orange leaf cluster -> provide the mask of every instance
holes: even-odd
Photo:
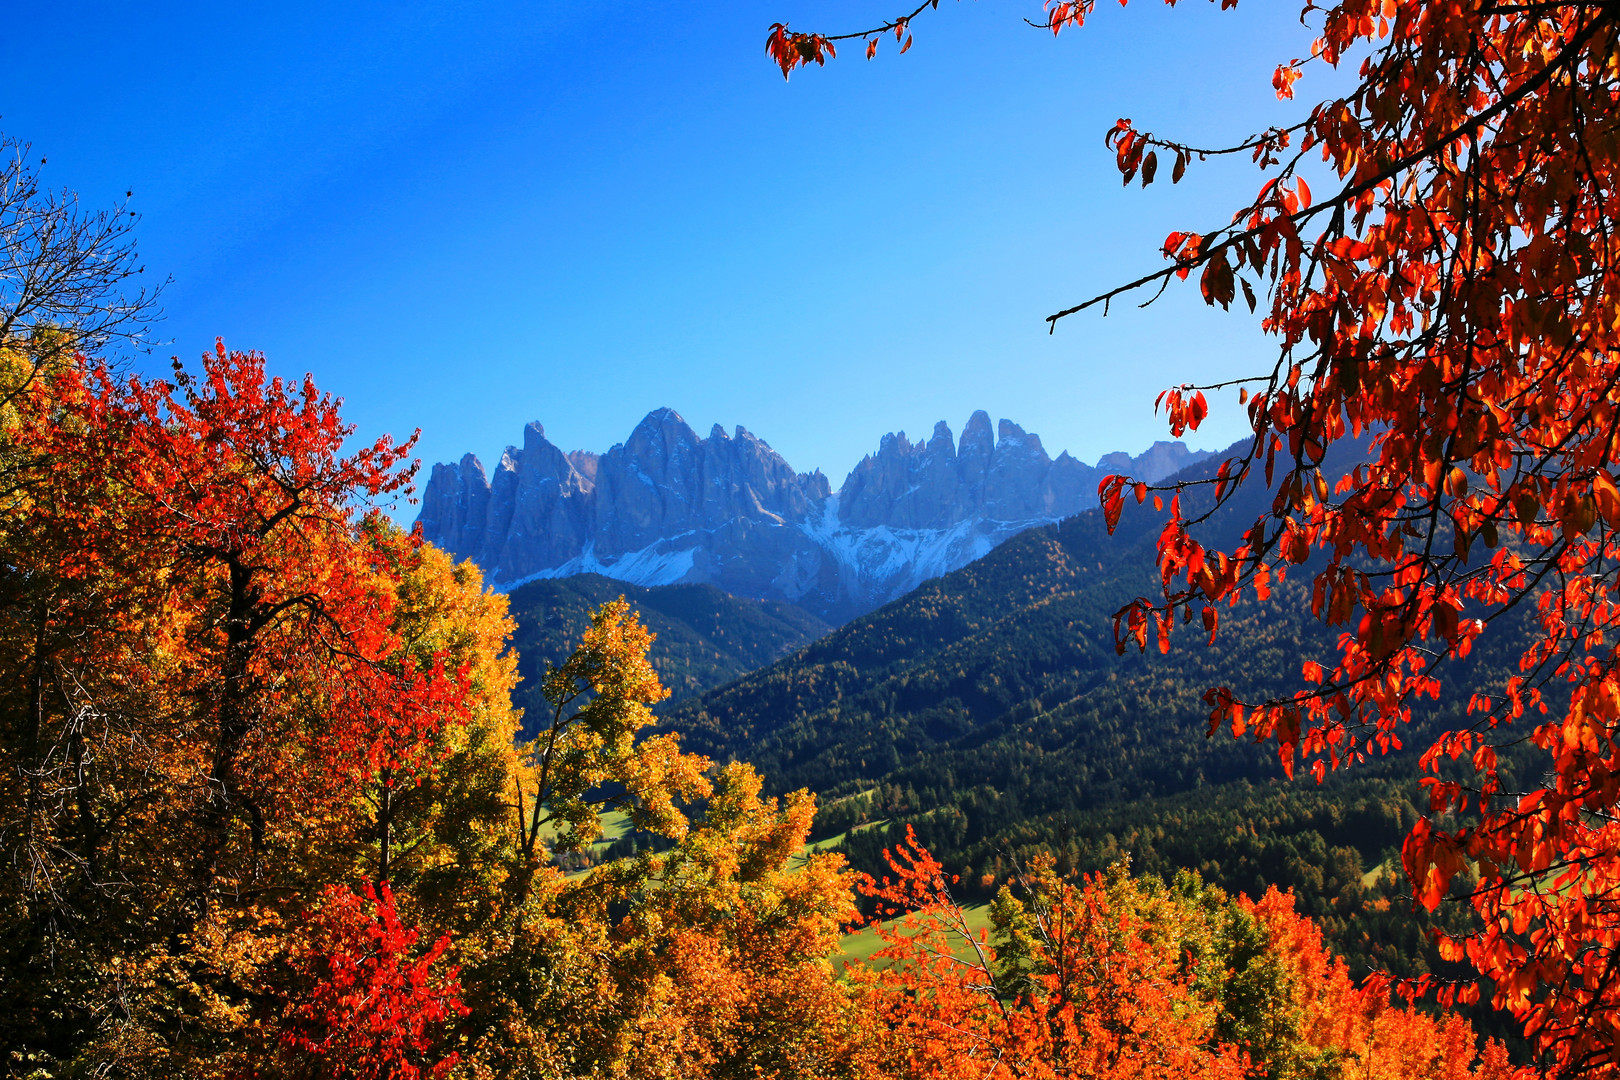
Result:
[[[889,1059],[894,1072],[909,1077],[1049,1078],[1079,1076],[1140,1080],[1146,1078],[1350,1075],[1392,1080],[1506,1080],[1530,1075],[1512,1068],[1503,1044],[1488,1040],[1482,1050],[1464,1018],[1394,1005],[1387,980],[1372,977],[1359,987],[1324,947],[1320,929],[1295,911],[1293,896],[1271,889],[1257,902],[1242,896],[1232,903],[1187,875],[1170,890],[1130,879],[1120,868],[1073,882],[1059,878],[1045,860],[1020,875],[1022,897],[1005,889],[994,906],[995,934],[972,930],[940,866],[909,831],[903,843],[887,854],[893,875],[880,883],[867,878],[861,890],[876,901],[884,947],[875,960],[888,966],[855,973],[868,1003],[892,1038]]]
[[[1248,1074],[1248,1061],[1233,1048],[1214,1043],[1214,1010],[1198,1000],[1174,946],[1158,939],[1136,911],[1113,904],[1099,879],[1087,879],[1079,888],[1062,883],[1049,909],[1039,968],[1019,992],[1008,986],[985,931],[973,931],[952,898],[941,865],[917,842],[909,827],[905,841],[888,856],[894,878],[863,883],[862,891],[878,902],[877,915],[901,918],[878,929],[886,945],[873,959],[888,965],[862,974],[873,1010],[898,1041],[902,1075],[915,1078],[986,1077],[1002,1080],[1080,1075],[1117,1080],[1170,1080],[1191,1075],[1238,1080]]]

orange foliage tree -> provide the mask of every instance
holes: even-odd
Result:
[[[1095,1078],[1266,1077],[1277,1080],[1338,1075],[1393,1080],[1504,1080],[1517,1075],[1500,1041],[1480,1047],[1466,1019],[1394,1005],[1387,980],[1371,979],[1358,987],[1323,944],[1320,928],[1294,910],[1294,897],[1271,888],[1261,900],[1231,899],[1186,873],[1170,886],[1129,876],[1123,865],[1070,882],[1056,875],[1050,859],[1038,861],[995,899],[991,930],[976,930],[952,898],[941,865],[909,835],[888,857],[894,877],[863,883],[862,891],[877,901],[880,966],[852,972],[889,1038],[884,1064],[895,1075],[919,1078]]]
[[[598,608],[574,655],[544,678],[546,710],[512,792],[517,849],[510,884],[511,912],[498,952],[466,972],[469,1054],[492,1076],[607,1075],[705,1078],[714,1076],[869,1077],[868,1033],[848,991],[836,980],[829,959],[854,911],[850,876],[838,854],[803,852],[816,804],[807,791],[761,799],[762,778],[745,763],[716,767],[706,758],[682,751],[673,735],[642,737],[654,718],[649,707],[668,695],[646,657],[653,637],[622,598]],[[565,873],[557,855],[599,859],[603,811],[621,813],[637,849],[581,872]]]
[[[49,482],[49,499],[33,507],[36,523],[59,537],[53,574],[72,580],[95,576],[114,558],[130,579],[101,585],[145,592],[183,638],[173,644],[181,666],[163,676],[178,690],[171,698],[186,713],[173,718],[196,735],[193,878],[180,925],[205,915],[223,871],[233,883],[254,876],[266,843],[266,805],[283,799],[277,784],[308,783],[275,758],[294,740],[274,728],[301,714],[288,706],[292,691],[329,695],[330,728],[348,750],[367,721],[386,726],[442,704],[417,699],[441,694],[442,671],[428,679],[382,677],[379,665],[399,647],[390,627],[392,592],[354,533],[355,503],[401,490],[413,470],[401,466],[410,446],[395,447],[386,439],[345,457],[341,446],[353,430],[340,422],[337,402],[308,380],[295,389],[265,375],[262,356],[227,351],[220,342],[197,379],[176,363],[176,382],[122,380],[94,364],[66,372],[52,385],[56,408],[40,417],[23,444],[59,474]],[[346,752],[325,760],[338,767],[355,759]],[[124,610],[135,609],[127,592],[117,597]]]
[[[1022,965],[999,967],[986,931],[974,931],[950,896],[942,866],[916,841],[908,826],[906,841],[887,855],[894,878],[863,883],[862,891],[877,901],[876,917],[900,919],[877,929],[885,944],[873,958],[889,966],[855,973],[867,986],[876,1013],[896,1036],[899,1072],[917,1078],[1090,1076],[1105,1080],[1176,1078],[1195,1075],[1236,1080],[1247,1075],[1247,1059],[1234,1048],[1215,1042],[1215,1008],[1195,996],[1192,974],[1174,940],[1158,933],[1130,905],[1114,904],[1098,878],[1077,887],[1054,878],[1049,865],[1037,867],[1044,903],[1024,927],[1035,932]]]
[[[1286,768],[1304,757],[1316,774],[1396,748],[1420,698],[1439,693],[1445,667],[1495,626],[1520,626],[1515,608],[1533,611],[1517,674],[1501,686],[1473,687],[1468,720],[1434,739],[1423,759],[1432,814],[1413,829],[1402,856],[1418,899],[1432,909],[1466,868],[1479,927],[1446,947],[1487,980],[1438,989],[1467,999],[1483,991],[1515,1016],[1561,1076],[1620,1067],[1620,656],[1615,639],[1620,562],[1617,408],[1620,258],[1620,9],[1586,0],[1347,0],[1303,9],[1318,34],[1307,59],[1281,64],[1271,78],[1279,99],[1292,99],[1310,65],[1358,64],[1354,88],[1238,145],[1213,147],[1156,136],[1122,119],[1107,138],[1124,181],[1154,182],[1162,158],[1178,182],[1192,163],[1223,154],[1249,156],[1266,179],[1229,223],[1170,232],[1162,248],[1169,265],[1049,317],[1052,323],[1129,291],[1196,275],[1205,301],[1226,307],[1240,294],[1281,344],[1276,361],[1250,379],[1170,388],[1160,399],[1175,435],[1196,428],[1208,411],[1207,390],[1237,386],[1254,438],[1208,481],[1216,506],[1245,486],[1264,486],[1272,504],[1233,551],[1206,550],[1195,529],[1212,499],[1183,500],[1177,484],[1158,548],[1164,591],[1123,608],[1115,625],[1120,647],[1166,642],[1176,621],[1198,619],[1213,637],[1220,603],[1258,594],[1309,561],[1314,613],[1342,632],[1333,654],[1305,662],[1295,692],[1253,701],[1224,686],[1209,690],[1210,726],[1274,743]],[[767,47],[784,72],[831,55],[839,37],[799,33],[775,26]],[[1043,21],[1054,33],[1081,25],[1095,0],[1050,0]],[[1129,495],[1142,502],[1150,488],[1116,475],[1099,490],[1111,526]],[[1360,462],[1343,475],[1321,468],[1330,446],[1350,439]],[[882,31],[902,35],[929,4],[860,35],[873,49]],[[1503,747],[1529,745],[1540,757],[1504,770]],[[1304,173],[1330,181],[1314,194]]]
[[[327,882],[387,879],[390,773],[421,774],[445,745],[438,732],[465,715],[469,687],[437,658],[413,655],[396,622],[397,594],[408,567],[364,505],[403,488],[413,471],[387,439],[345,455],[337,402],[306,381],[293,388],[266,375],[262,357],[218,346],[194,377],[177,364],[174,382],[121,377],[82,357],[35,380],[13,399],[3,436],[8,499],[0,519],[8,570],[0,600],[0,647],[5,651],[3,832],[20,875],[4,880],[10,972],[40,965],[37,979],[18,982],[5,1022],[23,1047],[85,1052],[128,1071],[232,1072],[250,1052],[252,1023],[299,985],[283,967],[291,927],[319,905]],[[344,860],[351,839],[382,850],[366,870]],[[380,911],[376,928],[403,950],[410,930],[393,931]]]
[[[646,658],[653,639],[622,600],[603,606],[574,656],[545,681],[553,713],[538,742],[520,746],[505,598],[486,590],[478,573],[368,511],[410,479],[403,448],[384,441],[347,452],[336,400],[267,376],[261,356],[217,349],[169,382],[120,377],[84,356],[39,375],[0,346],[0,377],[29,381],[0,410],[0,866],[0,1072],[138,1076],[403,1077],[866,1075],[861,1017],[827,959],[854,907],[840,855],[801,853],[815,806],[807,792],[769,800],[753,770],[682,753],[674,736],[641,738],[664,691]],[[558,856],[589,864],[606,809],[624,813],[639,851],[583,873],[566,874]]]

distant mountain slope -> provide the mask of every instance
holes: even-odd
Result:
[[[536,582],[511,591],[509,608],[517,626],[512,645],[518,653],[521,682],[515,696],[526,711],[541,708],[540,683],[548,666],[560,665],[578,644],[593,609],[622,595],[639,611],[642,621],[658,635],[651,653],[653,665],[675,701],[729,681],[776,660],[826,633],[828,625],[809,613],[788,604],[737,598],[706,584],[643,588],[595,575],[582,575],[560,580]]]
[[[994,431],[986,413],[974,412],[957,441],[942,421],[926,442],[911,442],[902,431],[884,436],[876,453],[862,459],[835,494],[821,472],[797,473],[762,440],[739,426],[730,436],[717,425],[703,439],[672,409],[658,409],[643,419],[627,441],[602,454],[563,451],[548,441],[538,422],[525,428],[523,448],[507,447],[491,479],[475,456],[433,467],[418,521],[426,538],[457,556],[477,560],[491,583],[507,588],[533,580],[593,572],[637,585],[708,582],[736,595],[788,601],[837,623],[904,594],[924,581],[971,562],[1023,530],[1060,519],[1095,503],[1099,470],[1064,453],[1052,460],[1037,436],[1004,419]],[[1162,441],[1140,456],[1108,455],[1107,465],[1150,481],[1207,455]]]
[[[1259,897],[1269,885],[1291,890],[1359,977],[1377,967],[1398,975],[1459,974],[1439,956],[1429,930],[1461,927],[1471,915],[1467,904],[1444,905],[1432,915],[1412,905],[1397,852],[1423,801],[1415,752],[1427,745],[1424,729],[1459,720],[1470,690],[1493,690],[1514,667],[1519,632],[1500,624],[1448,675],[1442,700],[1414,702],[1416,730],[1400,733],[1407,751],[1330,775],[1326,784],[1284,779],[1274,749],[1222,735],[1208,739],[1204,689],[1225,683],[1251,700],[1297,682],[1300,661],[1331,646],[1337,632],[1308,616],[1309,565],[1297,569],[1268,602],[1222,609],[1219,642],[1210,648],[1198,624],[1181,628],[1169,655],[1114,652],[1110,615],[1131,598],[1158,591],[1153,551],[1163,517],[1129,499],[1119,530],[1109,538],[1095,510],[1015,537],[981,559],[835,631],[781,661],[676,706],[663,720],[694,750],[755,762],[773,792],[809,787],[822,797],[813,835],[845,853],[854,869],[881,876],[889,870],[881,854],[908,824],[958,879],[958,896],[982,901],[1037,856],[1052,856],[1063,873],[1098,871],[1125,857],[1134,871],[1170,877],[1185,868],[1224,888]],[[1207,523],[1202,538],[1229,548],[1271,501],[1255,490]],[[1537,784],[1536,761],[1510,749],[1502,755],[1504,783],[1513,791]],[[1182,497],[1191,510],[1208,488],[1191,488]],[[1179,475],[1192,480],[1212,469],[1200,465]]]
[[[1325,651],[1337,634],[1308,616],[1309,573],[1297,572],[1264,603],[1249,601],[1222,612],[1222,634],[1212,647],[1196,626],[1182,628],[1172,653],[1114,654],[1111,614],[1134,596],[1155,594],[1154,545],[1163,516],[1130,501],[1119,531],[1110,539],[1095,511],[1021,534],[986,557],[828,635],[782,661],[684,703],[665,718],[693,750],[755,762],[776,792],[805,786],[820,793],[837,827],[882,817],[933,820],[932,842],[965,872],[1004,847],[1075,834],[1081,815],[1109,807],[1281,776],[1275,750],[1224,736],[1206,739],[1205,688],[1225,684],[1252,701],[1295,682],[1302,658]],[[1499,631],[1450,677],[1451,687],[1487,688],[1502,677],[1514,652]],[[1203,531],[1206,541],[1230,547],[1270,500],[1254,491],[1212,518]],[[1420,724],[1459,716],[1468,695],[1454,691],[1436,702],[1416,702]],[[1205,497],[1196,487],[1185,492],[1184,505]],[[841,796],[852,799],[841,811],[830,805]]]
[[[1252,689],[1282,681],[1307,629],[1285,604],[1294,581],[1278,591],[1266,614],[1286,627],[1255,640],[1240,622],[1260,616],[1254,606],[1227,614],[1228,629],[1211,649],[1188,632],[1172,654],[1114,654],[1111,614],[1129,599],[1152,591],[1157,516],[1133,505],[1112,539],[1094,511],[1018,535],[983,558],[833,632],[791,657],[685,703],[668,717],[695,750],[750,760],[765,770],[773,789],[805,787],[836,797],[905,775],[914,787],[919,777],[948,801],[951,791],[980,784],[1023,801],[1100,805],[1276,771],[1275,756],[1244,744],[1203,739],[1201,691],[1208,685],[1227,682]]]

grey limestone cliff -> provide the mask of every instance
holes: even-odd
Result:
[[[433,467],[417,521],[427,539],[460,558],[475,559],[491,582],[503,588],[536,578],[595,572],[640,585],[707,582],[737,594],[793,602],[825,618],[840,620],[876,607],[930,578],[966,564],[1017,532],[1091,507],[1102,472],[1120,470],[1154,481],[1207,455],[1176,443],[1158,443],[1140,458],[1110,454],[1095,469],[1063,453],[1051,460],[1037,436],[1004,419],[993,434],[988,415],[974,412],[958,441],[941,421],[926,442],[911,443],[903,432],[883,436],[877,452],[860,461],[835,495],[821,472],[798,473],[761,439],[739,426],[729,436],[718,424],[703,439],[671,408],[649,412],[626,441],[602,454],[562,451],[548,441],[539,423],[526,426],[522,448],[507,447],[490,477],[474,455]]]

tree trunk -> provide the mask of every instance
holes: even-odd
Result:
[[[193,926],[206,915],[228,841],[231,822],[237,810],[237,761],[242,745],[253,726],[250,710],[250,667],[255,644],[256,627],[254,617],[257,600],[252,571],[233,560],[230,564],[230,592],[226,626],[226,643],[215,732],[215,746],[207,794],[199,815],[199,854],[194,873],[188,916]]]

